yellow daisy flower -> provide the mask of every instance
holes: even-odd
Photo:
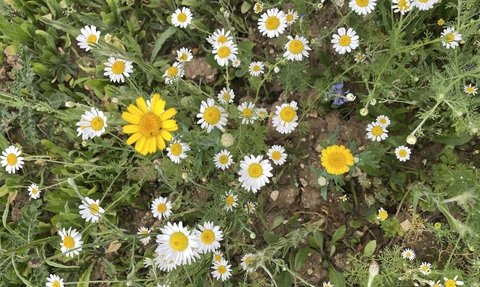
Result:
[[[159,94],[154,94],[152,100],[151,107],[149,110],[146,103],[142,97],[137,98],[136,105],[130,104],[127,109],[128,111],[122,113],[122,118],[130,124],[124,126],[122,130],[124,134],[132,134],[126,141],[127,146],[135,143],[135,150],[143,155],[156,152],[158,147],[161,151],[167,147],[165,141],[169,141],[173,138],[171,132],[178,130],[178,126],[176,121],[171,119],[177,112],[175,108],[172,108],[165,110],[166,101],[161,99]]]
[[[321,163],[326,169],[327,173],[335,175],[340,175],[349,171],[351,166],[354,164],[354,159],[349,149],[346,149],[343,145],[337,146],[339,145],[334,145],[328,147],[322,151]]]

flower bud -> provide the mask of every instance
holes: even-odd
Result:
[[[321,176],[320,176],[317,181],[317,182],[320,186],[324,186],[327,185],[327,179],[325,177]]]
[[[415,136],[411,134],[412,135],[407,136],[406,141],[408,144],[413,145],[416,143],[417,139]]]
[[[250,234],[250,238],[253,239],[257,238],[256,237],[256,234],[252,232]]]
[[[82,141],[82,145],[83,147],[87,147],[88,144],[87,141]]]
[[[378,275],[379,273],[379,264],[375,261],[370,265],[369,270],[369,275],[374,277]]]
[[[346,96],[346,99],[350,102],[354,101],[356,98],[356,96],[354,94],[350,93],[349,92]]]
[[[69,101],[65,103],[65,105],[67,108],[71,108],[75,106],[75,103],[71,101]]]
[[[363,116],[367,116],[368,114],[369,113],[367,108],[362,108],[360,111],[360,115]]]
[[[113,97],[111,100],[112,103],[118,103],[118,98],[117,97]]]
[[[280,69],[279,67],[275,67],[274,70],[275,73],[279,73]]]
[[[232,134],[228,133],[223,133],[221,137],[221,144],[226,148],[227,148],[233,145],[234,141],[234,138]]]
[[[370,103],[373,107],[377,102],[377,100],[376,99],[372,99]]]
[[[187,180],[188,178],[188,173],[184,172],[185,173],[181,173],[183,174],[181,175],[183,180]]]

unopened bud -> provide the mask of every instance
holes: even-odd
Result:
[[[250,234],[250,238],[253,239],[257,238],[256,237],[256,234],[252,232]]]
[[[321,186],[323,186],[327,185],[327,181],[325,177],[322,176],[318,178],[317,183]]]
[[[221,137],[221,142],[223,146],[227,148],[233,145],[234,141],[234,138],[232,134],[228,133],[223,133]]]
[[[360,115],[363,116],[369,115],[367,114],[369,113],[367,108],[362,108],[360,111]]]
[[[379,273],[379,264],[375,261],[370,265],[369,270],[369,275],[374,277],[378,275]]]
[[[274,70],[275,73],[279,73],[280,69],[279,67],[275,67]]]
[[[356,98],[356,96],[354,94],[350,93],[349,92],[346,96],[346,99],[350,102],[354,101]]]
[[[82,141],[82,146],[85,147],[88,145],[87,141]]]
[[[75,103],[71,101],[69,101],[65,103],[65,106],[69,108],[71,108],[75,106]]]
[[[413,145],[415,144],[417,140],[416,136],[412,135],[408,135],[410,136],[407,136],[406,141],[408,144]]]
[[[372,99],[370,103],[373,107],[377,102],[376,99]]]

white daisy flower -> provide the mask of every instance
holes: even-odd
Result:
[[[333,48],[340,54],[345,54],[346,52],[350,53],[352,50],[356,49],[359,45],[359,36],[355,34],[357,33],[351,28],[350,27],[347,31],[344,27],[340,27],[337,32],[339,34],[334,34],[331,43],[334,43]]]
[[[106,34],[104,37],[104,41],[107,43],[109,43],[112,39],[112,35],[110,34]]]
[[[335,4],[340,7],[343,7],[345,3],[344,0],[334,0]]]
[[[432,8],[433,8],[434,4],[438,3],[438,0],[412,0],[412,6],[416,7],[420,10],[428,10]]]
[[[176,81],[184,76],[184,68],[182,62],[175,62],[171,67],[167,69],[162,77],[166,78],[165,79],[166,84],[170,84]]]
[[[388,136],[388,130],[378,123],[374,122],[373,122],[369,124],[368,125],[366,129],[367,133],[367,137],[373,141],[381,141],[387,138]]]
[[[456,276],[452,279],[447,279],[449,278],[444,277],[445,282],[445,286],[448,287],[456,287],[458,284],[459,286],[464,285],[464,282],[462,281],[457,281],[458,275]]]
[[[232,66],[236,68],[240,66],[241,62],[237,57],[236,59],[232,61]]]
[[[170,272],[178,266],[182,264],[177,264],[174,259],[166,259],[166,255],[164,254],[163,254],[156,256],[153,260],[156,267],[163,271]]]
[[[257,77],[264,73],[264,63],[260,61],[255,61],[257,62],[251,62],[249,66],[249,69],[250,75]]]
[[[456,27],[449,27],[445,29],[444,29],[441,34],[442,38],[442,45],[446,47],[448,49],[450,48],[455,49],[459,44],[458,42],[462,40],[462,35],[454,31]]]
[[[237,195],[233,194],[233,193],[231,190],[227,192],[223,198],[224,198],[225,205],[224,209],[227,211],[232,211],[233,209],[233,207],[235,207],[238,205],[237,200]]]
[[[151,209],[153,216],[159,219],[159,220],[166,219],[171,215],[172,211],[172,203],[168,199],[163,197],[158,197],[160,198],[157,198],[152,202]]]
[[[186,7],[182,7],[181,9],[178,9],[172,14],[171,19],[173,25],[177,27],[184,28],[186,28],[192,21],[192,16],[193,16],[190,9]]]
[[[149,266],[153,266],[155,263],[154,259],[149,257],[146,257],[143,262],[144,264],[144,268],[148,268]]]
[[[226,32],[224,28],[220,29],[222,30],[218,29],[210,36],[205,39],[214,47],[216,47],[222,44],[224,44],[228,42],[233,42],[233,37],[228,29]]]
[[[214,156],[214,162],[216,167],[221,169],[224,170],[226,169],[233,163],[232,156],[229,151],[226,150],[226,149],[221,151]]]
[[[225,126],[227,122],[227,118],[228,114],[226,114],[224,109],[220,106],[216,106],[214,100],[208,97],[207,102],[202,101],[200,109],[200,113],[197,114],[197,116],[200,120],[197,121],[197,124],[201,124],[201,129],[207,129],[208,134],[216,127],[221,130],[224,130],[223,126]]]
[[[390,125],[391,121],[390,120],[387,116],[383,115],[378,115],[376,119],[376,123],[380,125],[385,128],[386,128]]]
[[[409,259],[410,261],[414,259],[416,255],[415,256],[415,252],[411,249],[406,249],[401,253],[403,254],[401,254],[404,259]]]
[[[292,60],[301,61],[303,58],[303,56],[308,57],[309,55],[308,51],[312,49],[308,46],[308,41],[304,37],[296,35],[294,39],[290,36],[287,37],[290,41],[285,44],[285,47],[286,51],[283,55],[283,57],[287,58],[288,60]]]
[[[236,43],[235,45],[232,41],[228,41],[228,42],[217,45],[219,46],[214,46],[212,53],[215,54],[214,58],[220,66],[228,66],[229,61],[233,61],[237,58],[236,54],[238,53],[238,49]]]
[[[113,57],[110,57],[107,63],[105,63],[104,76],[109,76],[111,82],[124,83],[125,81],[124,76],[129,78],[129,74],[133,72],[133,67],[132,62],[120,59],[117,59]]]
[[[234,98],[235,98],[235,95],[232,89],[227,89],[225,86],[220,92],[218,95],[218,101],[224,104],[227,103],[232,103]]]
[[[223,239],[223,233],[219,226],[215,226],[213,222],[209,221],[211,222],[206,222],[202,225],[198,225],[198,230],[193,232],[197,238],[197,241],[199,245],[198,252],[201,253],[214,252],[220,247],[220,243]]]
[[[190,148],[188,144],[182,142],[177,139],[172,139],[169,146],[167,149],[168,154],[167,155],[172,161],[173,162],[179,164],[182,158],[183,159],[187,157],[187,156],[185,152],[190,151]]]
[[[440,282],[440,280],[437,281],[437,282],[430,280],[429,282],[429,286],[432,287],[443,287],[443,286]]]
[[[224,259],[222,252],[217,250],[218,251],[214,251],[213,258],[213,262],[219,262]]]
[[[256,113],[259,117],[264,118],[268,116],[268,112],[267,109],[263,108],[257,108],[256,111]]]
[[[420,265],[419,269],[421,272],[423,274],[427,276],[431,273],[431,265],[432,267],[431,263],[425,262],[424,262]]]
[[[79,212],[82,218],[84,218],[87,222],[91,221],[92,222],[98,222],[99,219],[104,212],[104,210],[100,205],[100,200],[95,200],[88,198],[90,197],[85,197],[85,202],[82,203],[79,207],[80,211]]]
[[[289,9],[286,15],[286,21],[288,26],[292,25],[299,17],[298,13],[296,11]]]
[[[11,144],[6,150],[2,151],[2,156],[0,156],[2,166],[5,167],[6,171],[10,174],[14,173],[18,170],[23,167],[24,161],[24,157],[20,156],[22,152],[15,146]]]
[[[324,280],[322,287],[334,287],[334,285],[330,283],[330,280],[329,282],[325,282]]]
[[[351,0],[349,3],[349,7],[357,13],[357,14],[362,15],[366,15],[371,13],[374,9],[376,5],[376,0]]]
[[[394,13],[399,13],[399,12],[403,15],[407,12],[411,10],[413,6],[410,2],[410,0],[393,0],[392,3],[392,8],[394,11]]]
[[[383,207],[378,210],[377,219],[378,219],[382,221],[386,220],[388,217],[388,213]]]
[[[100,37],[100,32],[99,30],[98,32],[96,27],[92,25],[93,26],[86,26],[80,30],[81,34],[78,36],[76,38],[81,49],[86,49],[84,50],[88,51],[91,49],[91,45],[94,44],[98,43],[98,41]]]
[[[254,12],[254,13],[258,14],[262,12],[263,11],[263,7],[264,7],[262,3],[257,2],[257,4],[256,2],[253,8]]]
[[[283,11],[282,11],[277,8],[273,8],[268,10],[262,15],[258,22],[258,28],[260,32],[270,38],[278,37],[281,33],[282,34],[287,26],[287,22],[286,17]]]
[[[297,122],[298,118],[296,110],[298,109],[297,104],[294,100],[290,103],[285,103],[280,106],[276,106],[276,110],[275,115],[272,120],[273,127],[275,127],[277,131],[283,134],[288,134],[292,132],[296,128],[298,124]]]
[[[404,162],[410,159],[411,149],[407,147],[402,145],[402,146],[397,147],[395,150],[395,154],[398,160]]]
[[[238,109],[241,113],[240,117],[242,120],[242,124],[253,124],[254,122],[257,118],[257,116],[255,112],[255,105],[251,102],[245,102],[238,106]]]
[[[249,273],[255,271],[255,266],[251,266],[253,262],[251,262],[254,256],[254,254],[250,253],[248,253],[244,255],[241,260],[241,266],[243,270]]]
[[[151,237],[149,235],[151,231],[149,228],[144,227],[140,227],[138,230],[137,234],[143,235],[141,236],[143,237],[139,240],[144,244],[142,245],[147,245],[150,241]],[[145,259],[150,259],[150,261],[152,260],[151,258],[147,258]],[[150,264],[151,266],[151,261]],[[145,267],[147,267],[146,265]]]
[[[173,259],[173,264],[179,265],[190,264],[200,257],[197,251],[198,249],[198,244],[193,234],[188,229],[184,227],[182,222],[172,224],[169,221],[165,226],[160,229],[163,234],[157,235],[156,241],[159,245],[156,249],[156,254],[163,254],[167,262]]]
[[[273,175],[270,171],[273,169],[267,159],[264,160],[262,155],[256,156],[253,155],[249,156],[245,156],[243,160],[240,163],[240,167],[241,169],[238,173],[240,176],[239,180],[244,188],[248,191],[255,193],[262,187],[266,185],[269,181],[268,177],[272,177]]]
[[[190,61],[193,57],[191,50],[187,48],[183,47],[182,48],[176,51],[177,55],[177,61],[182,62],[186,62]]]
[[[285,163],[287,156],[287,155],[283,146],[277,145],[273,145],[268,151],[267,153],[268,157],[272,160],[275,165],[282,165]]]
[[[61,251],[65,256],[74,258],[74,255],[78,255],[82,249],[83,240],[82,242],[81,240],[81,236],[75,229],[69,228],[67,232],[64,227],[63,230],[58,232],[61,237],[62,242],[60,243],[61,249]]]
[[[219,280],[224,281],[231,277],[231,265],[229,265],[227,261],[223,259],[222,261],[218,262],[214,262],[212,267],[213,271],[211,273],[215,279]]]
[[[245,206],[245,211],[249,214],[253,214],[255,210],[256,206],[257,205],[253,202],[247,202],[247,204]]]
[[[38,199],[40,196],[41,191],[39,190],[38,185],[34,184],[31,184],[28,189],[30,197],[33,199]]]
[[[476,86],[472,86],[472,84],[467,85],[469,86],[465,85],[464,88],[464,90],[463,91],[468,94],[472,95],[476,95],[477,93],[478,88]]]
[[[46,287],[64,287],[64,284],[63,279],[58,276],[54,274],[50,274],[46,279],[47,280]]]
[[[82,135],[82,140],[86,140],[90,138],[92,139],[97,136],[101,136],[105,131],[107,126],[107,119],[103,112],[93,107],[92,107],[90,111],[86,111],[81,117],[81,120],[75,125],[80,127],[77,128],[78,136]]]
[[[366,55],[362,53],[358,52],[360,53],[356,53],[354,56],[354,61],[357,63],[363,63],[365,60]]]

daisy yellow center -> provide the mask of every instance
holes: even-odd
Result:
[[[273,160],[277,161],[281,159],[281,153],[279,151],[276,151],[272,152],[271,156]]]
[[[351,41],[351,37],[347,35],[342,35],[339,40],[339,44],[342,46],[346,47],[346,46],[350,45]]]
[[[456,287],[456,281],[452,280],[453,279],[448,279],[445,283],[445,287]]]
[[[254,207],[251,205],[249,205],[247,206],[249,211],[252,211]]]
[[[214,106],[209,106],[211,107],[206,108],[203,114],[203,117],[206,123],[213,125],[216,124],[220,121],[221,117],[221,113],[219,109],[218,108]]]
[[[363,59],[363,56],[361,55],[356,55],[356,59],[359,61]]]
[[[104,121],[101,117],[97,116],[98,117],[93,118],[91,122],[91,128],[96,131],[99,131],[103,129],[104,125]]]
[[[115,61],[112,65],[112,71],[113,73],[118,75],[123,73],[125,70],[125,63],[122,61]]]
[[[217,55],[221,58],[226,58],[230,56],[231,52],[229,47],[227,46],[223,46],[219,48],[218,51]]]
[[[211,230],[204,230],[201,235],[201,239],[204,244],[211,244],[215,239],[215,235],[213,231]]]
[[[177,143],[173,143],[170,147],[170,150],[171,154],[175,156],[179,156],[182,152],[182,147],[180,143],[176,142]]]
[[[384,118],[382,118],[379,120],[380,124],[384,125],[387,124],[387,120]]]
[[[441,227],[441,223],[437,223],[439,222],[435,223],[434,227],[435,225],[435,229],[436,227],[437,229]]]
[[[147,230],[144,230],[140,233],[144,235],[148,234],[148,231]]]
[[[226,93],[222,95],[222,99],[225,101],[229,101],[230,99],[231,98],[229,93]]]
[[[95,203],[91,203],[89,207],[89,211],[93,214],[97,214],[99,210],[99,206]]]
[[[229,159],[230,158],[226,155],[221,155],[219,158],[219,162],[224,165],[228,163]]]
[[[140,119],[139,126],[139,130],[142,135],[148,138],[151,138],[156,136],[159,134],[162,127],[162,122],[159,116],[158,116],[153,113],[149,112],[141,117]]]
[[[262,11],[263,6],[262,8],[261,4],[255,4],[255,8],[254,8],[257,13],[261,11]]]
[[[105,35],[105,39],[107,42],[111,41],[111,37],[112,36],[108,35],[106,37]]]
[[[454,37],[455,37],[453,33],[450,33],[445,36],[447,42],[451,42],[454,41]]]
[[[304,44],[299,40],[291,40],[289,44],[289,51],[293,54],[298,54],[302,52],[303,52],[304,48]]]
[[[16,155],[11,153],[12,154],[8,154],[7,158],[6,158],[8,165],[12,166],[16,165],[18,160]]]
[[[345,156],[342,152],[334,152],[336,153],[332,153],[329,158],[329,165],[336,169],[344,167],[347,163],[347,160]]]
[[[372,135],[376,137],[380,136],[383,134],[383,130],[382,127],[378,126],[374,126],[371,131]]]
[[[229,195],[225,200],[225,201],[227,205],[228,206],[234,205],[233,204],[235,200],[233,196]]]
[[[381,220],[384,220],[388,218],[388,213],[385,211],[381,211],[378,216]],[[410,257],[410,253],[408,253],[407,252],[406,257]]]
[[[422,268],[423,271],[428,271],[429,269],[430,268],[426,265],[422,266]]]
[[[52,287],[59,287],[62,285],[58,282],[60,281],[55,280],[57,281],[55,281],[52,283]]]
[[[409,252],[408,251],[405,255],[406,258],[410,258],[411,257],[411,253]]]
[[[220,254],[216,254],[214,255],[214,259],[216,262],[220,262],[222,258]]]
[[[252,115],[252,110],[249,108],[245,108],[242,112],[242,116],[245,117],[251,117]]]
[[[65,236],[63,240],[63,244],[66,248],[70,249],[74,247],[75,246],[75,242],[73,238],[74,237],[67,235],[69,236]]]
[[[404,157],[408,156],[407,155],[407,151],[405,149],[401,149],[400,151],[399,149],[398,155],[403,158]]]
[[[255,178],[259,178],[263,173],[263,169],[261,165],[257,163],[252,163],[248,168],[248,173],[250,177]]]
[[[169,77],[173,77],[178,75],[178,68],[174,66],[170,67],[167,71],[167,76]]]
[[[222,44],[227,42],[228,40],[226,36],[222,35],[218,37],[217,42]]]
[[[253,257],[249,256],[245,258],[245,263],[247,263],[247,264],[253,259],[251,258]]]
[[[436,283],[433,285],[431,286],[433,287],[440,287],[440,285]]]
[[[92,34],[88,36],[87,39],[87,44],[89,45],[93,43],[96,43],[97,41],[97,36],[93,34]]]
[[[474,87],[466,87],[465,89],[467,93],[474,93],[475,91]]]
[[[365,7],[369,4],[369,0],[356,0],[356,4],[361,7]]]
[[[166,204],[162,203],[161,203],[157,205],[157,211],[160,213],[165,213],[167,211],[167,207]]]
[[[174,232],[170,238],[170,246],[176,251],[181,251],[185,250],[188,246],[189,240],[187,236],[184,233],[180,232]]]
[[[217,270],[219,274],[225,274],[227,270],[225,266],[221,265],[219,266],[218,266]]]
[[[296,115],[296,113],[295,109],[289,106],[285,107],[281,110],[279,115],[282,121],[287,122],[291,122],[295,119]]]
[[[185,13],[181,13],[177,16],[177,20],[180,22],[182,22],[182,23],[187,21],[187,15]]]
[[[278,17],[274,16],[269,16],[271,17],[268,17],[265,23],[266,29],[269,30],[276,30],[280,25],[280,21]]]
[[[289,22],[293,21],[294,17],[292,14],[287,14],[286,17],[287,22]]]
[[[405,0],[400,0],[398,3],[398,5],[399,9],[403,11],[404,10],[406,10],[410,7],[407,5],[407,1]]]
[[[419,0],[419,2],[426,3],[427,3],[431,0]]]
[[[439,19],[437,23],[437,24],[441,26],[442,25],[446,22],[442,19]]]
[[[38,189],[34,188],[33,187],[31,191],[32,193],[32,194],[36,195],[38,193]]]
[[[253,66],[252,70],[255,72],[259,72],[261,69],[259,65],[254,65],[256,66]]]
[[[180,56],[179,60],[182,61],[186,61],[188,59],[188,55],[184,53]]]

